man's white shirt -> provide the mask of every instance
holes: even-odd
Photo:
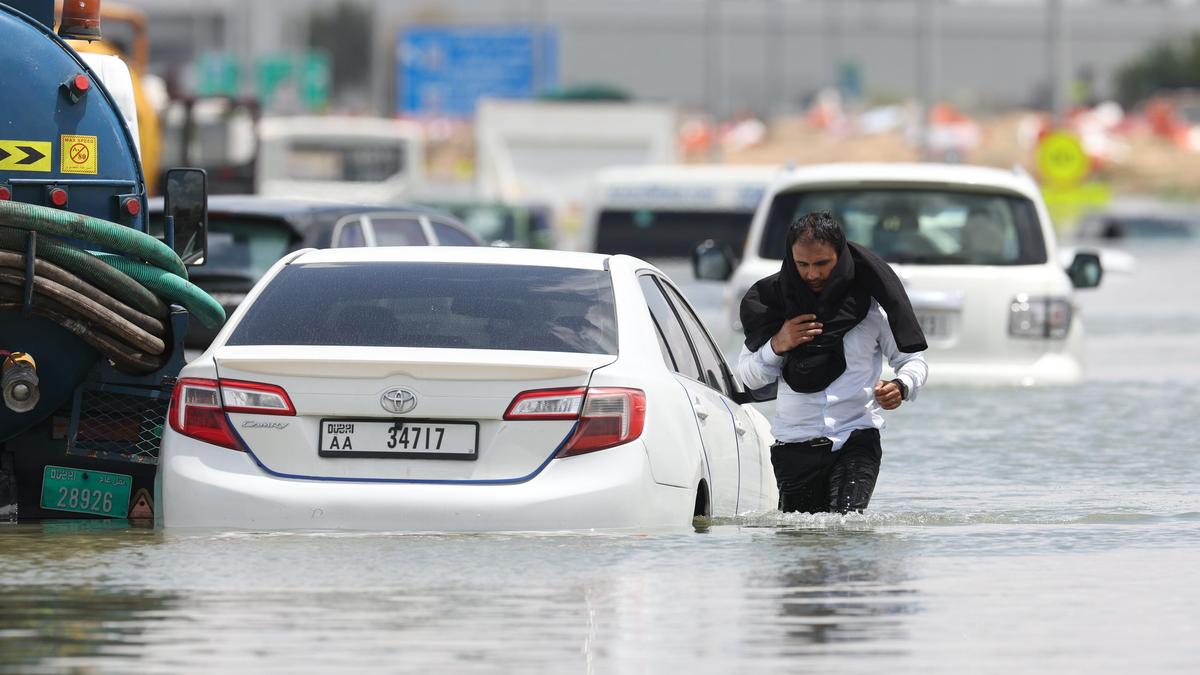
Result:
[[[868,428],[883,429],[885,422],[874,394],[874,385],[880,379],[884,355],[896,374],[908,387],[907,401],[914,400],[927,379],[928,369],[923,353],[905,353],[898,350],[884,311],[874,299],[865,319],[842,337],[847,369],[822,392],[800,393],[793,390],[780,377],[786,356],[775,354],[769,341],[754,353],[743,344],[738,362],[739,375],[747,388],[758,389],[779,380],[776,411],[772,424],[772,434],[781,443],[798,442],[824,436],[833,440],[833,450],[840,449],[853,430]]]

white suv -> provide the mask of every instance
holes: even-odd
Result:
[[[892,264],[904,282],[927,337],[932,378],[939,384],[972,385],[978,384],[1037,385],[1070,384],[1082,381],[1082,327],[1073,298],[1074,288],[1097,286],[1102,275],[1098,255],[1079,252],[1066,271],[1057,264],[1055,235],[1037,185],[1026,173],[979,167],[931,164],[838,164],[800,167],[781,173],[762,200],[752,223],[741,262],[736,266],[729,249],[708,241],[695,251],[694,264],[697,279],[729,280],[724,303],[731,321],[724,348],[734,353],[743,338],[737,314],[741,298],[753,282],[780,270],[788,225],[799,216],[814,211],[829,211],[844,225],[848,238],[867,246]]]

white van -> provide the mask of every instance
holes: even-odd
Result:
[[[422,128],[415,123],[393,119],[358,117],[298,117],[263,118],[259,124],[260,151],[256,173],[257,192],[263,196],[338,200],[344,202],[391,202],[400,200],[424,179],[424,145]]]
[[[587,250],[609,254],[627,254],[644,259],[689,258],[696,245],[709,239],[734,251],[742,250],[756,208],[772,179],[781,172],[777,167],[742,165],[658,165],[607,169],[596,174],[583,231],[583,242]]]
[[[931,383],[959,385],[1042,385],[1079,383],[1083,377],[1082,348],[1083,328],[1073,296],[1075,288],[1098,286],[1101,275],[1100,259],[1095,253],[1077,252],[1067,271],[1058,265],[1055,235],[1037,184],[1024,172],[957,165],[921,164],[834,164],[796,168],[781,174],[765,196],[753,220],[740,264],[718,248],[697,251],[693,262],[698,278],[729,279],[724,305],[727,315],[725,352],[735,354],[743,338],[738,313],[741,297],[754,282],[780,270],[789,223],[808,212],[829,211],[844,225],[849,239],[867,246],[892,264],[904,282],[927,337]]]

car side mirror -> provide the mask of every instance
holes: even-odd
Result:
[[[692,256],[692,263],[695,279],[718,281],[726,281],[731,277],[735,266],[734,256],[728,247],[709,239],[698,245],[694,250]]]
[[[1103,275],[1103,271],[1099,254],[1090,252],[1077,252],[1066,272],[1075,288],[1093,288],[1099,285]]]
[[[176,253],[185,264],[194,266],[203,265],[207,256],[207,177],[204,169],[190,168],[175,168],[166,171],[166,185],[164,199],[164,229],[165,241]]]
[[[777,398],[778,381],[776,381],[758,389],[750,390],[736,391],[732,397],[737,404],[760,403],[771,401]]]

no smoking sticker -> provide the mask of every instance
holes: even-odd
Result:
[[[60,139],[61,155],[60,169],[62,173],[85,174],[98,174],[97,149],[97,136],[62,135]]]

